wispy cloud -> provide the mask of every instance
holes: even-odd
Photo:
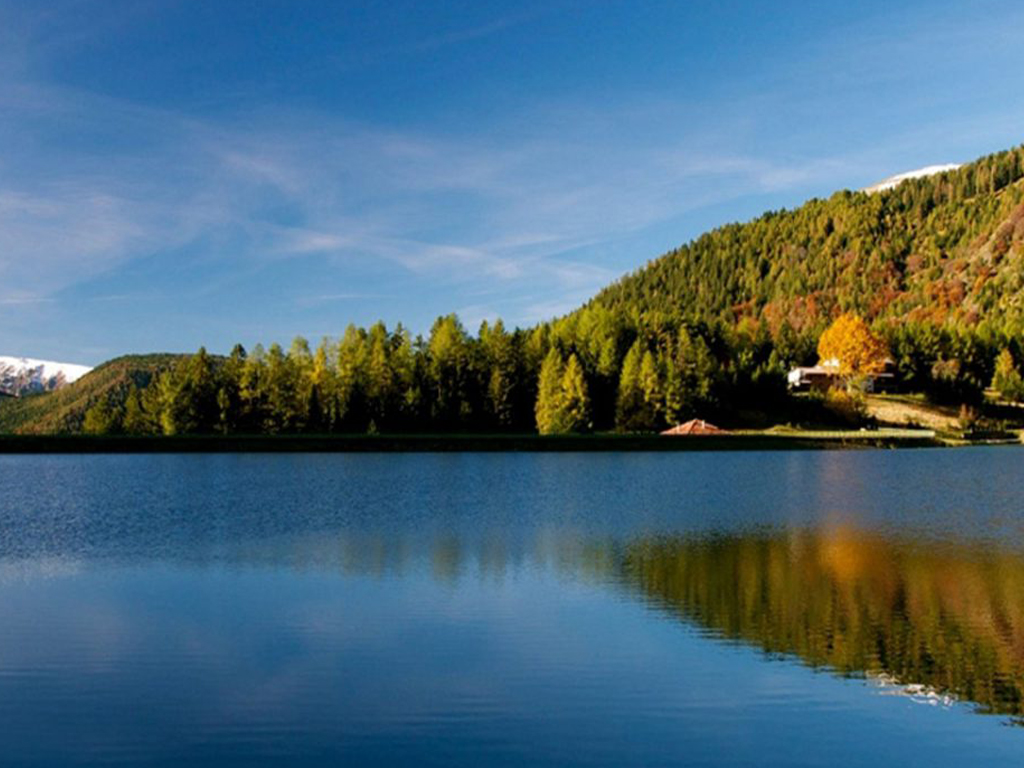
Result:
[[[459,28],[446,33],[436,35],[416,41],[410,47],[410,51],[418,53],[434,51],[451,45],[455,45],[488,37],[511,28],[537,20],[544,13],[537,12],[509,15],[474,26]]]
[[[397,298],[392,294],[356,292],[345,292],[343,293],[338,293],[304,296],[299,298],[297,303],[301,306],[307,307],[338,302],[371,301],[386,300]]]
[[[15,14],[0,0],[0,21],[16,21],[0,39],[12,43],[1,52],[0,106],[4,111],[0,161],[0,305],[43,303],[69,290],[156,259],[165,272],[196,283],[197,295],[217,296],[245,280],[270,292],[280,286],[258,282],[260,273],[309,272],[316,291],[303,284],[279,291],[292,305],[304,308],[363,300],[426,304],[436,292],[438,308],[461,304],[476,318],[510,312],[523,323],[571,309],[600,287],[654,253],[629,251],[628,238],[702,208],[739,198],[826,186],[864,172],[864,152],[786,154],[759,150],[757,142],[735,140],[743,120],[721,110],[705,118],[703,105],[639,96],[610,103],[537,103],[500,131],[360,123],[340,114],[273,107],[247,112],[226,110],[206,116],[149,106],[46,81],[47,46],[15,45],[15,38],[52,40],[54,46],[76,46],[76,33],[52,34],[56,16]],[[528,13],[495,19],[410,42],[407,49],[422,52],[496,35],[535,19]],[[397,277],[416,287],[415,297],[390,289]],[[102,287],[101,296],[138,295],[114,285]]]
[[[786,166],[739,156],[686,150],[681,142],[630,146],[615,152],[588,139],[586,125],[565,134],[514,142],[376,129],[322,115],[296,114],[240,125],[156,112],[81,92],[47,89],[38,100],[67,113],[70,126],[87,121],[115,153],[98,166],[88,152],[38,146],[0,179],[0,275],[10,290],[49,296],[138,259],[189,247],[209,265],[222,259],[253,264],[286,257],[328,259],[341,274],[351,265],[391,266],[443,285],[497,284],[571,296],[595,289],[619,273],[614,267],[572,256],[697,207],[750,191],[785,189],[835,171],[842,163],[828,159]],[[146,137],[145,152],[122,148],[118,135],[126,122]],[[22,83],[20,108],[12,111],[11,120],[30,124],[33,86]]]
[[[490,38],[513,29],[537,22],[543,17],[558,12],[562,3],[547,3],[541,8],[509,14],[476,23],[456,25],[447,30],[423,36],[414,36],[390,44],[375,46],[373,50],[347,51],[335,54],[331,59],[332,70],[352,72],[393,62],[397,59],[412,59],[436,54],[442,50]]]
[[[41,297],[36,296],[32,297],[0,297],[0,305],[13,306],[33,305],[40,304],[51,303],[56,300],[51,297]]]

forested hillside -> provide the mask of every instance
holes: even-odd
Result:
[[[98,403],[110,403],[113,409],[123,408],[126,396],[132,388],[147,388],[161,372],[168,370],[173,363],[182,356],[162,354],[124,356],[104,363],[73,384],[56,391],[17,398],[11,397],[0,399],[0,432],[15,432],[39,434],[58,433],[75,433],[81,431],[87,411]]]
[[[842,191],[825,200],[812,200],[795,210],[768,213],[753,222],[721,227],[654,261],[599,293],[591,303],[631,314],[656,312],[734,323],[746,317],[765,320],[774,334],[786,322],[798,333],[821,328],[840,311],[855,311],[869,320],[892,324],[910,322],[980,326],[1018,335],[1024,326],[1024,151],[1023,147],[987,157],[957,170],[903,182],[894,189],[876,194]]]
[[[506,330],[500,321],[470,334],[454,315],[438,318],[426,339],[379,323],[368,329],[349,327],[340,339],[325,339],[314,347],[300,337],[289,348],[235,348],[227,359],[200,353],[180,358],[126,358],[108,363],[61,392],[0,404],[0,431],[157,433],[232,432],[576,432],[593,430],[650,431],[699,415],[727,426],[803,420],[809,404],[787,395],[784,376],[790,365],[814,363],[819,336],[838,315],[852,312],[866,319],[896,364],[900,386],[952,405],[978,402],[1000,364],[996,383],[1010,400],[1024,395],[1018,366],[1024,356],[1024,146],[936,176],[910,180],[882,193],[844,192],[747,223],[724,226],[656,260],[602,291],[581,310],[529,329]],[[840,407],[834,417],[847,420],[852,414]],[[832,418],[819,408],[813,418]]]

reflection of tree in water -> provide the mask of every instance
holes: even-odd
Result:
[[[622,565],[625,577],[664,607],[702,625],[717,636],[753,643],[770,653],[794,654],[811,666],[831,668],[845,675],[870,675],[947,693],[976,703],[981,711],[1021,717],[1024,713],[1024,556],[977,546],[920,546],[910,542],[839,529],[791,534],[762,534],[639,541],[625,548]]]
[[[558,571],[562,577],[598,583],[627,583],[667,610],[706,629],[713,636],[754,644],[770,653],[793,654],[811,666],[833,669],[844,675],[865,676],[887,688],[941,699],[945,693],[976,703],[981,711],[1009,715],[1024,724],[1024,554],[977,544],[928,544],[840,528],[791,533],[769,532],[634,540],[625,544],[616,538],[594,539],[574,530],[554,530],[512,541],[499,534],[471,537],[427,532],[415,539],[377,532],[266,539],[232,551],[239,562],[284,565],[305,569],[335,569],[351,575],[386,577],[424,569],[437,582],[453,585],[464,579],[501,583],[525,568]]]

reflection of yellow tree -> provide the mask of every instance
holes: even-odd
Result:
[[[982,711],[1004,714],[1024,723],[1024,554],[975,545],[922,546],[908,539],[895,539],[848,528],[834,527],[793,533],[640,540],[623,545],[613,540],[583,541],[574,530],[546,534],[525,550],[500,537],[474,542],[443,534],[407,540],[389,535],[340,536],[335,542],[318,535],[296,546],[263,542],[245,554],[254,561],[337,567],[348,573],[376,576],[405,573],[420,564],[440,583],[448,584],[469,576],[500,581],[522,566],[548,568],[602,585],[614,577],[636,586],[639,593],[689,622],[696,622],[716,635],[746,642],[772,653],[792,654],[811,666],[831,669],[845,675],[879,675],[907,684],[918,683],[977,703]]]
[[[904,683],[918,683],[977,703],[985,711],[1024,717],[1024,557],[1006,553],[995,555],[978,547],[926,550],[905,542],[844,530],[825,533],[665,541],[633,544],[623,560],[626,573],[649,595],[689,620],[696,620],[718,634],[754,643],[769,652],[795,654],[812,666],[830,667],[844,674],[884,674]]]

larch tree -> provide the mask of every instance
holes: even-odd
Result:
[[[878,373],[884,370],[889,353],[886,343],[874,334],[863,319],[854,313],[846,313],[837,318],[823,333],[819,340],[818,346],[819,364],[834,371],[849,382],[858,377]]]
[[[82,427],[82,431],[86,434],[98,435],[111,434],[117,432],[121,426],[118,413],[110,404],[106,398],[101,398],[85,412]]]
[[[643,405],[642,424],[645,429],[656,429],[663,412],[664,398],[661,373],[656,359],[652,351],[648,350],[644,353],[641,363],[639,377],[643,398]]]
[[[619,377],[618,390],[616,402],[616,425],[620,430],[631,431],[638,428],[638,421],[642,419],[642,413],[644,401],[640,377],[641,364],[643,356],[642,344],[638,339],[628,351],[623,362]]]
[[[123,429],[127,434],[136,435],[148,434],[156,430],[150,416],[146,411],[143,405],[142,398],[137,387],[132,383],[125,400],[125,409],[123,421]]]
[[[541,366],[538,383],[538,393],[535,410],[537,428],[540,434],[553,434],[558,432],[560,427],[562,399],[562,382],[564,377],[565,369],[562,356],[556,347],[552,346],[544,360]]]
[[[587,385],[583,370],[576,355],[571,354],[565,368],[561,383],[561,400],[559,404],[557,424],[559,432],[581,432],[589,430],[591,426],[590,403]]]
[[[1012,353],[1008,348],[1002,350],[996,360],[994,373],[991,385],[1006,401],[1019,402],[1024,400],[1024,379],[1017,367]]]
[[[451,428],[467,423],[472,410],[467,394],[470,370],[470,347],[466,332],[455,314],[451,314],[437,319],[432,327],[428,344],[429,356],[429,371],[434,389],[433,416],[439,425]]]

